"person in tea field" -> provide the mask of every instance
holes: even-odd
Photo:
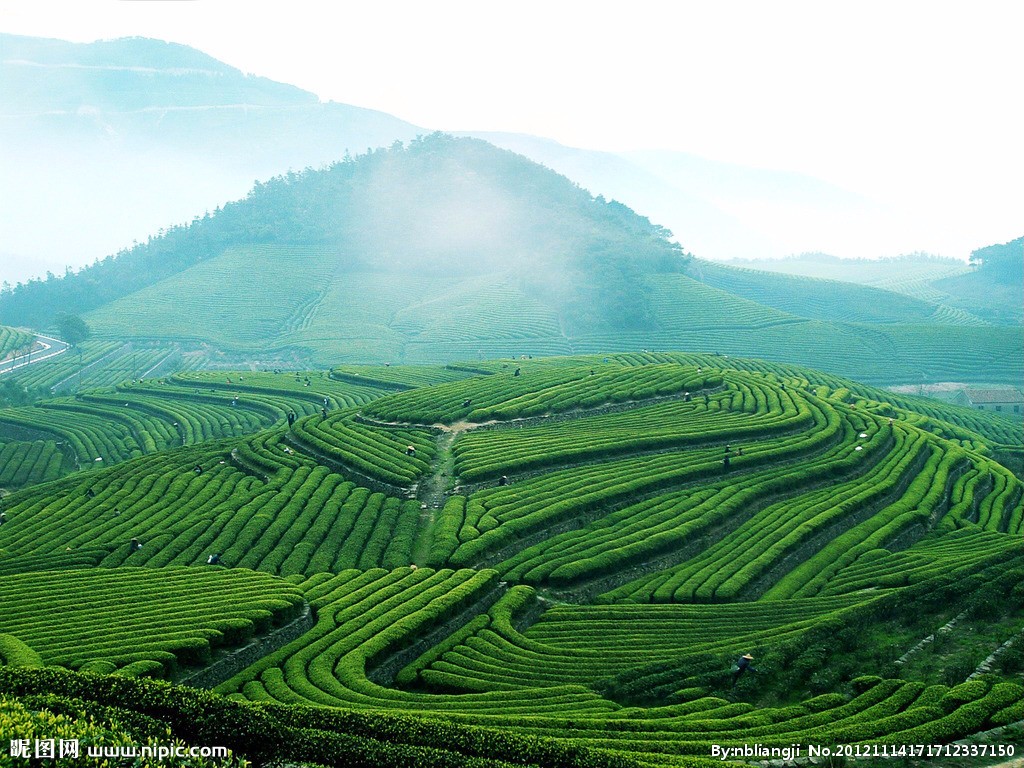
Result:
[[[732,685],[735,686],[740,677],[748,670],[755,673],[759,670],[751,666],[751,663],[754,657],[748,653],[741,656],[733,666],[733,672]]]

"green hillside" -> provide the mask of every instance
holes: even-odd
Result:
[[[821,253],[805,253],[780,259],[761,259],[731,260],[728,265],[750,269],[853,283],[889,290],[934,303],[940,303],[949,296],[933,286],[937,280],[970,272],[970,265],[960,260],[921,254],[910,254],[898,257],[878,259],[844,259]]]
[[[667,232],[619,204],[596,199],[561,176],[512,153],[482,142],[434,134],[403,147],[401,143],[315,171],[292,174],[257,185],[247,197],[185,227],[174,227],[146,243],[64,279],[20,285],[0,296],[0,316],[38,325],[49,323],[58,310],[84,312],[158,283],[210,259],[212,272],[200,271],[195,278],[212,280],[193,284],[183,297],[172,282],[160,295],[188,317],[194,303],[215,302],[231,277],[243,280],[253,301],[288,302],[302,308],[309,300],[306,294],[292,295],[274,280],[285,272],[311,290],[325,291],[330,278],[345,279],[351,273],[373,273],[383,282],[402,282],[408,276],[460,278],[504,272],[530,293],[559,308],[565,320],[581,327],[632,327],[647,321],[647,307],[640,275],[681,270],[686,260],[680,248],[667,240]],[[141,294],[118,307],[135,317],[148,310],[150,294]],[[254,317],[233,315],[228,306],[227,325],[250,325]],[[157,334],[158,322],[135,328],[134,335]],[[272,248],[251,259],[243,253],[266,245]],[[308,264],[296,265],[297,247],[305,251]],[[254,329],[254,336],[266,339],[265,329]],[[194,338],[203,326],[194,322]]]
[[[1024,278],[1024,240],[1019,238],[1008,243],[979,248],[971,254],[970,263],[923,254],[913,254],[887,259],[840,259],[823,254],[812,253],[776,260],[763,259],[733,260],[730,265],[760,271],[827,279],[879,288],[906,295],[935,305],[937,314],[945,323],[988,324],[1020,325],[1024,318],[1021,313],[1022,298],[1020,286]]]
[[[640,281],[649,319],[642,329],[612,328],[570,331],[560,308],[535,297],[509,272],[455,279],[416,275],[385,279],[380,273],[338,273],[323,281],[320,260],[304,262],[301,249],[270,247],[228,253],[93,313],[88,317],[104,336],[127,338],[152,321],[152,335],[169,340],[196,335],[238,355],[265,353],[306,355],[319,365],[328,361],[436,363],[496,356],[541,355],[657,349],[714,349],[721,353],[790,361],[878,384],[930,381],[1020,381],[1024,374],[1020,327],[980,324],[966,315],[942,314],[925,302],[855,285],[790,277],[781,287],[770,279],[761,284],[762,273],[745,272],[703,262],[689,274],[648,275]],[[231,293],[232,275],[246,260],[273,254],[271,269],[238,278],[248,289]],[[299,306],[276,298],[271,286],[293,285]],[[195,284],[216,285],[195,302]],[[245,319],[258,309],[260,326]],[[227,312],[238,319],[218,322]],[[846,317],[843,321],[824,319],[832,315]]]
[[[919,299],[878,289],[846,282],[734,268],[701,260],[690,267],[689,274],[707,284],[765,305],[813,319],[850,323],[876,323],[880,324],[901,323],[918,324],[929,321],[935,312],[935,307]]]
[[[20,330],[3,326],[0,326],[0,363],[24,351],[34,340],[30,334]]]
[[[345,363],[443,363],[492,357],[539,356],[648,350],[705,350],[798,363],[878,385],[952,381],[1018,384],[1024,377],[1021,324],[995,323],[994,315],[915,289],[892,290],[842,281],[740,268],[692,259],[667,238],[670,233],[617,203],[596,198],[551,171],[483,142],[437,134],[340,162],[322,170],[290,174],[256,186],[248,197],[63,279],[30,283],[0,293],[0,319],[46,327],[60,310],[84,312],[95,339],[84,353],[112,343],[106,355],[157,347],[174,354],[158,371],[204,364],[179,358],[183,347],[201,351],[200,360],[245,366],[324,367]],[[24,378],[66,388],[85,386],[70,358],[35,370]],[[987,268],[954,279],[1009,279],[998,256],[990,256]],[[934,262],[918,263],[906,279],[938,286]]]
[[[935,282],[936,288],[948,292],[951,297],[950,303],[973,312],[993,322],[1018,325],[1024,322],[1024,297],[1021,287],[1024,282],[1024,236],[1007,243],[980,248],[971,254],[971,263],[976,268],[969,273],[947,277]]]
[[[7,494],[0,532],[0,594],[11,609],[0,615],[0,664],[92,670],[175,679],[199,668],[224,699],[49,671],[0,670],[0,693],[28,702],[41,691],[158,718],[188,742],[201,735],[177,709],[201,707],[212,718],[255,718],[278,735],[277,756],[311,760],[292,728],[386,740],[367,765],[397,766],[422,747],[453,752],[439,765],[499,764],[705,766],[713,745],[820,743],[945,743],[1021,720],[1024,696],[1013,652],[989,655],[1024,630],[1024,483],[994,457],[1024,444],[1020,421],[894,394],[803,367],[726,356],[631,352],[617,355],[482,361],[446,368],[341,365],[327,374],[194,371],[3,412],[4,420],[27,424],[33,409],[76,414],[76,420],[40,417],[34,427],[127,450],[119,462]],[[253,635],[263,639],[259,652],[237,665],[219,663]],[[737,676],[730,666],[743,653],[753,654],[757,671]],[[230,746],[257,757],[266,741],[237,739]],[[921,640],[942,628],[943,643],[921,653]],[[344,749],[316,763],[347,766]],[[218,431],[227,417],[249,434]],[[60,628],[42,607],[60,605]],[[131,458],[129,435],[143,455]]]

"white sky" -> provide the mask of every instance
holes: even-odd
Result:
[[[971,218],[975,246],[1019,236],[1024,229],[1024,119],[1024,58],[1020,55],[1024,2],[947,1],[765,2],[550,0],[456,0],[369,2],[301,0],[0,0],[0,31],[81,41],[137,35],[189,44],[242,70],[299,86],[329,100],[375,108],[431,129],[516,131],[549,137],[569,145],[595,149],[670,148],[739,163],[806,172],[892,205],[941,230],[955,227],[958,216]]]

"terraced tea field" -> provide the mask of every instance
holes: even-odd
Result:
[[[1024,684],[1010,667],[971,679],[926,679],[896,662],[954,618],[970,614],[1004,642],[1024,604],[1024,482],[993,456],[1024,446],[1024,426],[1003,417],[893,394],[829,374],[776,362],[713,355],[631,352],[583,357],[479,361],[452,367],[340,366],[328,373],[187,372],[0,412],[2,428],[37,435],[34,467],[67,451],[104,460],[5,496],[0,550],[0,660],[22,667],[56,666],[137,676],[175,677],[215,661],[205,682],[227,697],[206,703],[297,727],[361,734],[459,755],[437,765],[539,765],[710,766],[712,746],[950,742],[1024,720]],[[77,678],[0,670],[0,689],[26,690],[46,680],[73,695]],[[409,765],[410,753],[393,746],[372,765]],[[253,634],[268,638],[255,656],[234,654]],[[757,670],[741,675],[732,665],[745,652]],[[89,695],[105,702],[104,684],[93,683]]]
[[[17,329],[4,326],[0,326],[0,361],[6,360],[14,355],[23,351],[30,344],[34,341],[32,335],[23,331]]]

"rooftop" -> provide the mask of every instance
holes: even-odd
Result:
[[[986,388],[982,389],[970,388],[965,388],[964,392],[974,404],[998,403],[1024,403],[1024,396],[1019,389],[1012,387],[1000,387],[998,388]]]

